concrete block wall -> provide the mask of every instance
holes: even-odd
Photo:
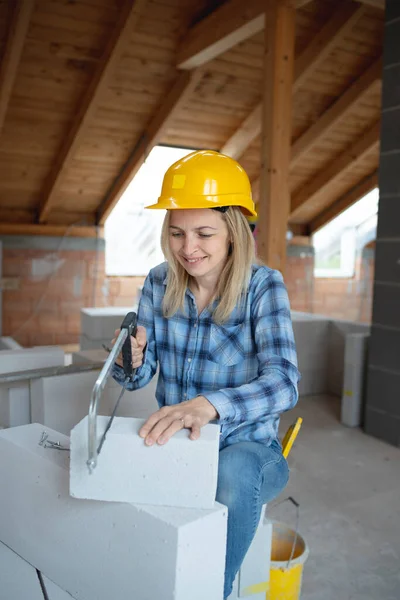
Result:
[[[379,200],[373,311],[367,378],[367,400],[365,424],[365,432],[400,447],[400,280],[400,86],[400,3],[396,0],[386,0],[383,64],[383,87],[380,156],[379,179],[380,196]]]
[[[287,262],[285,272],[285,279],[291,304],[292,310],[323,315],[332,319],[352,320],[369,324],[371,320],[374,270],[374,248],[365,247],[361,256],[357,259],[354,277],[345,279],[335,278],[314,278],[314,251],[311,245],[299,245],[289,244],[287,251]]]
[[[88,371],[84,372],[36,379],[31,382],[30,400],[31,404],[31,422],[36,422],[65,434],[69,435],[73,427],[83,419],[88,413],[91,395],[94,384],[100,371]],[[158,407],[155,397],[155,390],[157,382],[157,375],[151,382],[143,389],[132,392],[126,391],[119,405],[117,415],[123,417],[148,418]],[[103,391],[99,408],[99,415],[110,415],[121,390],[121,386],[111,379],[107,383]]]
[[[137,312],[137,305],[133,301],[129,306],[121,307],[85,308],[81,310],[81,325],[80,346],[81,350],[88,350],[102,347],[102,344],[109,346],[112,339],[113,339],[115,330],[119,329],[127,313],[131,311]]]
[[[318,316],[312,316],[306,313],[293,313],[292,317],[294,334],[296,343],[298,360],[298,365],[301,375],[301,379],[299,383],[299,393],[302,395],[310,395],[324,393],[328,392],[328,364],[330,341],[330,322],[327,318]]]
[[[367,352],[370,335],[363,333],[353,333],[346,336],[345,348],[344,369],[342,398],[341,413],[341,420],[343,424],[352,427],[357,427],[361,425],[363,420],[365,393],[365,386],[367,363]]]
[[[175,600],[218,600],[222,599],[225,559],[227,509],[217,503],[213,509],[205,510],[132,505],[127,503],[107,503],[78,500],[69,496],[69,458],[67,452],[46,449],[38,445],[43,427],[33,424],[27,426],[0,431],[0,480],[3,484],[0,499],[0,540],[77,600],[125,600],[129,598]],[[70,440],[54,431],[48,430],[48,435],[66,445]]]

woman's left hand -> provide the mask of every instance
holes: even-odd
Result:
[[[204,396],[199,396],[191,400],[186,401],[176,405],[163,407],[153,414],[149,418],[139,431],[139,435],[145,439],[145,444],[150,446],[156,443],[163,446],[177,432],[184,428],[191,429],[190,440],[197,440],[200,436],[200,429],[212,420],[217,419],[219,415],[213,405]]]

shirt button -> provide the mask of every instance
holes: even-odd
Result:
[[[187,359],[189,363],[190,363],[192,359],[190,358]]]
[[[194,328],[197,328],[197,323],[195,323],[194,326]]]
[[[184,398],[186,399],[187,398],[187,394],[184,394]]]

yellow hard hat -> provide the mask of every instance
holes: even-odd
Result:
[[[245,215],[257,216],[252,198],[251,187],[247,174],[238,162],[231,158],[215,151],[204,150],[191,153],[173,164],[166,172],[164,176],[161,193],[157,203],[146,207],[150,209],[165,209],[169,210],[182,209],[214,208],[232,206],[239,206]]]

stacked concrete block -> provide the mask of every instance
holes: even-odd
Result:
[[[5,427],[11,427],[28,424],[31,422],[30,410],[30,396],[29,381],[27,382],[17,382],[0,385],[0,426]]]
[[[342,396],[341,417],[341,422],[345,425],[352,427],[356,427],[361,426],[364,401],[366,374],[367,352],[369,335],[362,333],[353,333],[346,336],[345,346],[344,369],[344,375]]]
[[[0,354],[0,374],[11,373],[49,367],[64,366],[65,357],[64,352],[61,347],[51,347],[41,346],[43,347],[28,348],[12,350],[3,350]]]
[[[100,371],[94,370],[84,372],[40,378],[31,381],[30,399],[31,405],[31,422],[37,422],[68,435],[75,425],[81,421],[88,413],[92,391]],[[126,391],[118,407],[117,416],[146,418],[158,409],[155,397],[155,390],[157,382],[157,376],[144,388],[133,392]],[[99,415],[110,415],[121,391],[121,386],[110,377],[102,393],[99,409]]]
[[[175,600],[221,600],[223,596],[227,509],[219,504],[208,510],[174,508],[78,500],[69,496],[69,452],[46,449],[38,444],[43,428],[38,424],[0,431],[0,479],[2,486],[0,501],[0,540],[39,570],[54,583],[78,600],[125,600],[129,598]],[[68,438],[48,429],[49,438],[68,445]],[[181,484],[190,486],[197,475],[193,472],[191,478]]]
[[[71,364],[77,365],[78,364],[97,364],[104,363],[108,357],[108,353],[102,348],[96,348],[98,349],[82,350],[77,352],[73,352],[71,356]]]
[[[293,321],[293,327],[296,344],[298,359],[298,365],[301,375],[301,379],[299,383],[299,393],[302,395],[309,395],[326,393],[327,389],[328,371],[329,337],[329,319],[318,317],[314,317],[300,313],[294,313],[292,317]]]
[[[266,504],[262,512],[261,519],[252,543],[247,553],[239,571],[235,579],[232,592],[228,600],[239,600],[242,598],[248,598],[248,600],[265,600],[267,591],[269,587],[270,575],[270,568],[272,537],[272,522],[265,518]]]
[[[44,600],[42,590],[36,569],[2,543],[0,541],[0,600]]]
[[[330,320],[329,343],[329,362],[328,383],[327,392],[338,396],[342,395],[344,375],[345,355],[346,337],[350,334],[369,334],[370,330],[369,324],[355,323],[350,321],[338,320]]]
[[[11,337],[0,337],[0,351],[7,350],[14,350],[21,349],[22,347],[18,342]]]
[[[87,308],[81,309],[81,327],[80,350],[88,350],[101,348],[103,344],[109,345],[114,336],[115,330],[120,328],[122,322],[127,313],[132,311],[137,312],[137,305],[128,307],[115,307]]]
[[[201,437],[195,442],[189,439],[189,431],[185,429],[179,431],[164,445],[155,444],[148,448],[138,432],[146,420],[142,419],[115,417],[97,461],[97,466],[90,475],[86,464],[88,457],[88,420],[87,416],[71,432],[71,449],[70,494],[77,498],[190,508],[212,508],[215,502],[217,483],[220,427],[210,424],[202,428]],[[97,447],[109,421],[109,417],[97,417]]]

